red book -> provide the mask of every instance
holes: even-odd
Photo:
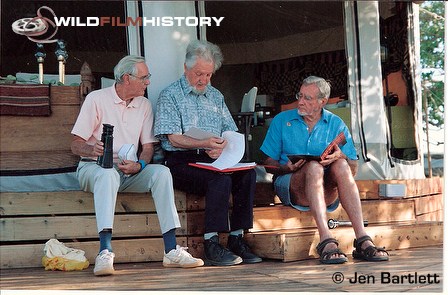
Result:
[[[257,163],[251,162],[253,163],[238,163],[235,165],[229,168],[223,169],[222,170],[215,167],[211,166],[211,163],[204,163],[199,162],[195,163],[189,163],[189,165],[195,167],[223,173],[228,173],[238,171],[251,169],[255,168],[256,164]]]

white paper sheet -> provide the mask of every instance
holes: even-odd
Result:
[[[220,170],[224,169],[229,168],[237,164],[242,158],[244,154],[245,148],[245,144],[244,135],[240,133],[233,131],[226,131],[221,135],[227,142],[227,143],[222,152],[219,158],[216,159],[212,164],[212,166]]]
[[[220,156],[214,162],[210,163],[197,163],[205,165],[210,166],[222,170],[229,168],[246,167],[257,165],[254,162],[250,163],[238,163],[243,158],[245,150],[245,142],[244,135],[240,133],[233,131],[224,131],[221,137],[227,141],[227,143]],[[183,134],[185,135],[199,140],[206,139],[212,137],[216,137],[216,135],[198,128],[193,127]]]

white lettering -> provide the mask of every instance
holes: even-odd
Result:
[[[209,17],[200,17],[199,25],[202,26],[211,26],[211,18]]]
[[[221,21],[224,20],[224,17],[216,18],[217,17],[212,17],[212,19],[216,22],[216,26],[220,26]]]
[[[186,17],[185,20],[186,25],[189,26],[198,26],[198,18],[196,17]]]
[[[74,18],[72,17],[54,17],[54,21],[56,26],[58,26],[58,27],[62,25],[63,26],[69,26],[71,21]]]
[[[168,26],[166,27],[175,26],[186,26],[190,27],[199,26],[210,26],[214,25],[219,26],[224,19],[224,17],[197,17],[191,16],[185,17],[177,16],[145,17],[132,19],[131,17],[126,18],[126,22],[122,21],[120,17],[111,17],[107,16],[97,17],[87,17],[84,19],[80,17],[58,17],[54,16],[54,22],[56,26],[77,26],[81,27],[90,26],[102,26],[109,25],[114,27],[117,26]]]
[[[98,26],[99,24],[99,18],[97,17],[87,17],[87,26]]]
[[[174,20],[177,20],[177,26],[182,26],[182,21],[186,18],[184,17],[173,17]]]
[[[145,25],[150,24],[153,26],[158,26],[155,24],[156,18],[152,17],[150,18],[144,17],[143,20],[143,26],[147,26]]]
[[[76,20],[76,26],[86,26],[86,23],[83,23],[80,18],[81,17],[77,17],[75,18]]]
[[[163,17],[162,18],[162,26],[173,26],[174,22],[173,24],[173,20],[172,17],[169,17],[165,16]]]

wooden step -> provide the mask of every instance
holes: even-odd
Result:
[[[112,241],[112,246],[115,254],[116,254],[114,262],[119,263],[139,262],[162,261],[164,252],[163,239],[159,238],[125,239]],[[36,267],[42,267],[41,260],[44,254],[44,248],[45,242],[38,244],[8,245],[2,245],[0,253],[1,268],[13,268]],[[85,242],[68,242],[63,244],[69,247],[85,251],[85,256],[93,266],[99,247],[99,241],[87,241]],[[177,237],[177,243],[183,246],[187,246],[187,239],[184,237]]]
[[[443,199],[443,194],[432,195],[413,198],[374,200],[364,200],[361,202],[364,220],[368,221],[369,224],[376,224],[396,222],[435,221],[442,221]],[[279,205],[272,205],[274,206],[258,207],[254,208],[254,227],[249,231],[253,232],[271,230],[276,230],[315,227],[315,223],[311,213],[296,210],[289,206]],[[347,213],[340,205],[335,211],[327,214],[329,219],[342,220],[349,220]]]
[[[52,238],[61,239],[75,239],[98,238],[98,233],[95,216],[72,216],[68,217],[64,216],[48,217],[10,218],[2,218],[0,225],[0,241],[5,242],[34,241],[47,240]],[[145,214],[116,214],[114,217],[114,237],[140,237],[161,236],[160,224],[156,213],[149,213]],[[181,227],[175,230],[178,235],[186,235],[186,213],[178,213],[181,223]]]
[[[356,180],[361,200],[388,199],[388,198],[379,196],[379,188],[380,184],[401,184],[406,186],[406,192],[404,198],[409,198],[437,194],[441,194],[443,191],[443,178],[437,177],[432,177],[434,178],[399,180]],[[267,206],[282,203],[276,196],[271,183],[257,183],[255,202],[254,201],[255,206]]]
[[[245,235],[246,240],[256,254],[263,258],[278,259],[285,262],[315,258],[319,257],[315,249],[319,241],[317,229],[302,229],[300,230],[294,230],[272,231],[253,233],[249,233]],[[389,251],[399,249],[437,245],[443,244],[443,222],[423,222],[421,223],[397,223],[389,225],[371,226],[367,227],[367,231],[374,241],[377,246],[384,247]],[[339,247],[345,253],[350,255],[353,250],[353,243],[354,235],[352,227],[340,227],[333,230],[334,237],[340,242]]]
[[[377,199],[379,198],[388,199],[384,197],[379,197],[379,186],[382,184],[401,184],[406,186],[406,192],[404,198],[408,198],[442,193],[443,189],[443,178],[438,177],[419,179],[395,180],[356,180],[361,199]]]
[[[16,193],[4,192],[0,193],[0,215],[3,217],[12,216],[59,215],[76,214],[80,215],[89,214],[94,214],[94,207],[93,194],[81,191],[63,191],[59,192],[38,192]],[[155,206],[152,198],[151,193],[118,193],[115,211],[117,213],[130,213],[155,212]],[[187,208],[187,194],[179,190],[175,190],[175,203],[178,211],[185,211]]]

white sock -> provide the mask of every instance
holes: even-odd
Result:
[[[204,236],[204,240],[206,240],[212,238],[214,236],[219,234],[216,232],[211,232],[209,233],[205,233]]]
[[[230,235],[238,236],[239,235],[243,235],[243,231],[244,233],[243,229],[237,229],[239,230],[232,231],[231,230]]]

